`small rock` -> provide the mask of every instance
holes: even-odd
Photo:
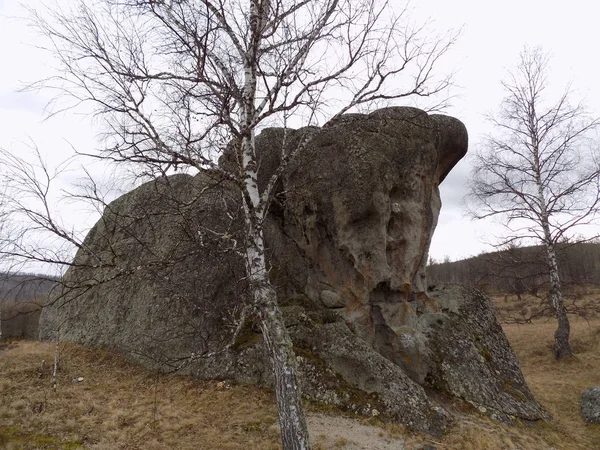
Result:
[[[580,403],[581,403],[581,410],[586,424],[600,424],[600,385],[595,387],[591,387],[582,392]]]
[[[335,291],[329,290],[322,290],[320,293],[320,298],[324,305],[328,308],[340,308],[345,306],[345,304],[339,293]]]

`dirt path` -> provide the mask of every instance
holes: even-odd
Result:
[[[355,450],[407,450],[403,440],[388,437],[388,433],[377,427],[361,424],[359,420],[354,420],[350,418],[313,413],[308,415],[308,423],[312,444],[315,448],[332,449]]]

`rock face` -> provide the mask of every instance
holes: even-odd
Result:
[[[314,136],[309,147],[297,155],[282,181],[281,192],[285,194],[279,226],[270,228],[269,240],[278,274],[278,286],[292,286],[291,292],[302,292],[310,298],[338,311],[353,327],[353,331],[386,356],[396,359],[390,340],[396,342],[396,335],[402,332],[402,317],[409,313],[407,306],[427,302],[425,272],[429,246],[441,205],[438,186],[452,167],[465,155],[467,147],[467,133],[461,122],[446,116],[428,115],[414,108],[388,108],[367,115],[349,115],[327,125]],[[259,138],[258,143],[269,161],[280,152],[274,143],[282,141],[270,137],[263,143]],[[298,138],[293,135],[288,138],[293,148]],[[300,129],[296,135],[308,132]]]
[[[218,250],[226,244],[213,233],[203,233],[205,229],[230,233],[230,239],[241,239],[237,229],[230,224],[241,218],[230,215],[239,208],[239,201],[232,186],[217,182],[206,176],[177,175],[145,184],[112,202],[106,209],[103,216],[89,232],[71,267],[49,299],[51,307],[44,308],[40,320],[40,338],[53,339],[60,324],[60,338],[92,346],[105,346],[117,348],[153,366],[174,369],[192,353],[217,350],[227,341],[230,321],[234,318],[237,301],[244,293],[244,284],[231,281],[243,279],[244,267],[239,256]]]
[[[587,424],[600,424],[600,386],[587,388],[582,394],[581,397],[581,409],[584,419]]]
[[[544,413],[533,397],[520,370],[518,362],[495,316],[494,306],[489,298],[474,289],[454,286],[429,292],[431,303],[436,306],[437,310],[428,309],[414,319],[413,328],[422,330],[426,338],[426,346],[428,353],[422,351],[421,364],[412,366],[428,385],[470,402],[483,412],[487,412],[495,419],[511,422],[514,416],[527,420],[537,420],[544,417]]]
[[[492,303],[478,292],[457,288],[426,292],[425,270],[429,245],[441,206],[438,185],[467,150],[467,131],[457,119],[425,113],[413,108],[387,108],[368,115],[348,114],[320,128],[292,130],[266,129],[256,138],[260,159],[259,186],[262,190],[278,166],[282,152],[300,148],[278,182],[265,229],[272,277],[298,358],[304,395],[310,398],[369,415],[381,415],[428,433],[441,434],[449,418],[438,398],[458,397],[501,419],[542,420],[546,415],[528,390],[515,356],[495,319]],[[40,333],[45,340],[59,331],[61,338],[89,345],[115,347],[145,364],[163,370],[180,370],[204,378],[216,378],[271,385],[272,377],[261,336],[252,320],[247,320],[233,341],[243,301],[247,294],[241,250],[243,239],[239,194],[233,185],[202,175],[180,175],[150,182],[112,202],[89,234],[72,267],[42,313]],[[235,163],[235,153],[226,153],[219,163],[225,168]]]

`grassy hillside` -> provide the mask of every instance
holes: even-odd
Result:
[[[0,358],[0,448],[7,449],[175,449],[279,449],[274,398],[270,391],[250,386],[231,386],[172,375],[159,375],[129,363],[119,356],[103,350],[90,350],[71,344],[63,344],[57,393],[50,388],[53,344],[18,340],[12,344],[5,343]],[[573,348],[577,355],[572,361],[555,362],[551,350],[554,327],[553,321],[538,321],[531,325],[506,325],[505,330],[521,362],[524,373],[535,395],[553,416],[552,424],[523,424],[513,427],[493,422],[472,408],[457,404],[447,405],[458,418],[441,441],[431,441],[427,437],[408,432],[400,426],[364,419],[358,423],[335,411],[325,410],[318,405],[309,405],[311,428],[315,449],[399,449],[399,439],[404,440],[406,449],[415,449],[427,441],[440,449],[575,449],[588,450],[600,447],[600,427],[584,425],[579,413],[579,395],[585,387],[600,384],[600,319],[573,321]],[[367,424],[370,434],[357,427]],[[82,382],[72,383],[76,377],[84,377]]]
[[[496,292],[521,293],[544,290],[548,282],[548,272],[545,260],[545,249],[541,246],[529,246],[527,247],[515,247],[501,251],[483,254],[470,258],[453,262],[437,263],[430,264],[427,268],[428,280],[430,284],[455,284],[472,285]],[[561,279],[565,287],[587,285],[600,285],[600,243],[593,243],[561,244],[557,248]]]
[[[16,274],[0,273],[0,299],[4,300],[25,301],[44,297],[56,283],[57,279],[49,275],[37,274]]]

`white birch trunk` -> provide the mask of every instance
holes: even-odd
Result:
[[[277,304],[276,294],[270,282],[266,266],[264,242],[262,223],[265,215],[266,206],[262,200],[258,187],[257,164],[255,150],[255,102],[257,78],[257,55],[262,24],[266,13],[263,5],[251,0],[250,27],[251,31],[249,47],[245,56],[246,61],[244,75],[243,103],[240,108],[241,130],[241,141],[243,188],[243,199],[246,227],[246,267],[254,304],[261,319],[261,329],[272,363],[283,450],[309,450],[308,430],[301,402],[301,395],[296,376],[296,361],[291,340]]]
[[[569,343],[570,331],[570,323],[564,305],[558,267],[558,263],[554,246],[550,242],[546,242],[547,256],[549,268],[550,282],[549,299],[554,309],[556,317],[558,322],[558,326],[554,336],[555,344],[555,357],[559,359],[572,356],[572,351]]]
[[[555,248],[550,229],[550,221],[544,191],[544,186],[541,177],[541,168],[539,150],[539,143],[537,139],[537,132],[532,137],[532,146],[534,150],[536,183],[538,191],[538,198],[540,210],[540,221],[544,235],[543,239],[546,249],[546,255],[549,272],[550,283],[549,296],[549,300],[554,310],[558,325],[554,338],[555,340],[555,357],[559,359],[572,356],[572,351],[569,344],[570,326],[564,305]],[[532,129],[536,129],[535,121],[531,120],[531,125]]]
[[[283,449],[288,450],[309,450],[309,438],[307,425],[301,402],[301,394],[296,375],[296,359],[293,349],[293,345],[288,333],[276,302],[275,291],[269,285],[260,294],[264,303],[261,313],[261,327],[266,344],[271,356],[274,372],[277,403],[280,423]]]
[[[260,326],[269,354],[273,369],[280,427],[281,431],[282,445],[284,450],[309,450],[309,439],[308,430],[301,402],[301,394],[297,379],[296,360],[291,339],[288,333],[277,303],[276,293],[269,280],[266,265],[264,243],[260,218],[247,216],[250,208],[246,208],[247,225],[251,231],[248,237],[248,246],[246,250],[247,262],[247,267],[253,299],[261,320]],[[249,198],[256,198],[254,193],[249,193]],[[247,180],[253,180],[251,175]]]
[[[56,392],[57,388],[57,374],[60,354],[59,353],[59,342],[60,344],[58,331],[57,330],[57,334],[55,346],[55,350],[53,367],[52,378],[52,387],[54,392]]]

